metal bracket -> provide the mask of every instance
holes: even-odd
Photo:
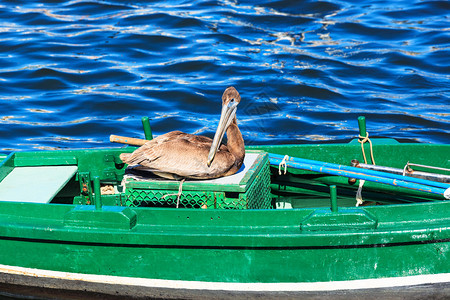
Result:
[[[92,186],[90,176],[90,172],[80,172],[79,171],[78,176],[80,187],[81,195],[85,197],[86,201],[86,204],[91,204],[92,200]]]

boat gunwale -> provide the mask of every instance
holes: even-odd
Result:
[[[327,248],[333,249],[346,248],[368,248],[411,245],[416,244],[450,242],[450,217],[444,213],[450,208],[450,202],[427,203],[398,205],[405,215],[402,222],[392,224],[392,220],[380,218],[376,211],[384,211],[386,207],[372,207],[368,210],[378,221],[377,228],[355,228],[350,224],[337,230],[319,230],[307,231],[301,230],[301,221],[311,215],[316,209],[264,210],[200,210],[192,209],[176,210],[168,208],[136,208],[132,209],[137,215],[137,224],[130,229],[100,228],[88,222],[83,226],[76,227],[65,224],[65,217],[73,210],[86,205],[76,205],[54,204],[54,213],[49,213],[47,204],[23,203],[19,210],[7,212],[9,207],[14,207],[11,203],[0,202],[0,239],[32,242],[127,247],[207,248],[222,249],[304,249]],[[433,218],[429,208],[433,207],[435,212],[434,221],[422,220],[413,220],[413,213],[408,220],[408,210],[407,206],[415,210],[429,211],[428,218]],[[39,211],[47,210],[51,218],[47,219],[39,216]],[[20,212],[28,210],[38,215],[25,217]],[[91,205],[93,214],[102,214]],[[389,218],[397,218],[397,214],[389,214]],[[103,243],[97,242],[104,240],[110,241]],[[358,210],[364,212],[367,208]],[[181,225],[179,220],[185,221]]]
[[[225,243],[232,247],[246,247],[249,243],[244,239],[251,237],[251,244],[260,247],[275,247],[281,240],[290,247],[301,245],[312,247],[322,244],[330,244],[330,237],[342,237],[347,235],[353,238],[347,240],[347,246],[356,245],[377,245],[383,247],[391,243],[421,243],[429,241],[445,241],[450,236],[449,217],[445,213],[450,205],[449,201],[436,201],[438,202],[399,204],[358,208],[340,208],[339,212],[353,211],[374,216],[376,223],[374,228],[353,227],[354,224],[346,224],[334,230],[316,230],[306,231],[301,228],[302,221],[317,212],[333,215],[322,208],[310,208],[262,210],[233,210],[211,209],[206,210],[190,209],[177,210],[172,208],[131,208],[137,215],[137,224],[127,229],[100,227],[93,223],[74,227],[65,222],[65,216],[79,206],[68,204],[45,204],[0,202],[0,231],[4,237],[21,237],[29,235],[27,230],[34,230],[33,236],[42,241],[51,240],[59,241],[64,240],[64,236],[71,234],[75,236],[66,240],[75,242],[80,239],[75,235],[87,237],[93,234],[108,236],[113,234],[129,240],[128,244],[140,245],[132,241],[142,236],[147,236],[160,239],[161,246],[167,243],[167,236],[177,242],[173,244],[198,245],[198,237],[209,236],[203,246],[210,245],[212,240],[218,245]],[[61,157],[70,165],[75,161],[83,161],[75,156],[87,150],[70,150],[25,152],[11,153],[9,157],[13,157],[18,160],[36,155],[43,157],[50,153],[50,158]],[[340,144],[320,144],[316,145],[289,145],[255,146],[250,149],[263,147],[268,149],[299,148],[333,147],[340,146],[351,147],[360,145]],[[115,155],[125,151],[132,151],[134,147],[120,148],[91,149],[87,151],[101,155]],[[380,241],[372,241],[366,238],[363,242],[357,237],[367,235]],[[340,240],[332,241],[337,247],[346,246]],[[413,144],[422,147],[440,147],[439,145]],[[395,147],[406,147],[410,144],[393,143]],[[381,241],[386,233],[392,238],[388,241]],[[304,241],[311,237],[315,237],[315,243]],[[158,245],[158,243],[141,243],[145,245]],[[93,206],[93,214],[100,214]],[[31,210],[38,217],[28,215]],[[321,241],[317,237],[327,237]],[[198,227],[193,234],[193,227]],[[440,145],[448,148],[450,145]],[[403,234],[403,238],[398,237]]]

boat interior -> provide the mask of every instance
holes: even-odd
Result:
[[[350,207],[370,205],[393,205],[444,200],[444,196],[422,190],[405,188],[394,185],[361,180],[345,176],[332,175],[320,172],[294,168],[271,162],[269,153],[305,158],[328,163],[351,166],[353,160],[366,161],[371,165],[376,158],[377,165],[403,170],[408,168],[418,172],[437,174],[438,179],[448,184],[450,162],[446,145],[402,144],[392,139],[373,139],[372,157],[368,145],[362,145],[357,139],[345,144],[255,146],[246,148],[246,157],[244,165],[238,173],[227,178],[208,180],[188,180],[184,182],[162,179],[150,173],[128,168],[119,158],[120,153],[133,151],[137,148],[131,146],[103,149],[65,150],[55,151],[16,152],[0,156],[0,201],[108,206],[154,207],[194,209],[282,209]],[[366,153],[361,152],[366,146]],[[417,163],[409,166],[409,162]]]

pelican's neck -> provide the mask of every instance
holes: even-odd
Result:
[[[241,166],[245,156],[245,147],[243,138],[237,124],[236,118],[234,118],[234,119],[230,125],[227,129],[227,147],[231,153],[235,156],[235,165],[239,168]]]

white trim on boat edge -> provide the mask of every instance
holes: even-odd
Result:
[[[215,290],[245,292],[294,292],[351,290],[402,287],[429,284],[446,283],[450,283],[450,273],[432,274],[370,279],[351,280],[345,281],[317,282],[303,282],[297,283],[293,282],[269,283],[235,283],[173,280],[153,279],[86,274],[63,272],[3,265],[0,264],[0,273],[5,273],[15,275],[74,281],[79,281],[112,285],[138,286],[148,288],[186,289],[189,290]]]

